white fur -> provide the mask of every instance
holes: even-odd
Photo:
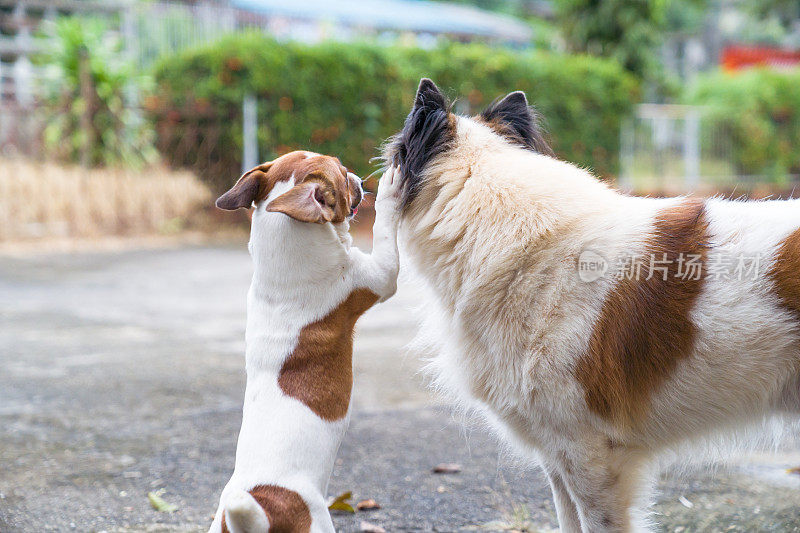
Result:
[[[334,532],[326,502],[327,485],[338,448],[348,425],[349,417],[332,422],[323,420],[303,403],[284,394],[278,384],[278,374],[284,362],[296,346],[301,328],[324,317],[358,288],[368,288],[383,301],[395,293],[399,266],[396,239],[398,208],[397,184],[390,171],[380,181],[374,230],[373,253],[368,255],[351,246],[348,221],[335,225],[298,222],[281,213],[266,212],[266,204],[293,186],[293,180],[276,184],[267,199],[257,205],[253,214],[249,248],[255,267],[247,301],[246,352],[247,382],[244,401],[242,425],[238,440],[234,472],[222,493],[210,532],[221,532],[221,514],[235,512],[240,523],[258,523],[263,511],[246,492],[257,485],[272,484],[297,492],[307,504],[312,516],[312,532]]]
[[[401,246],[429,291],[416,347],[428,352],[436,386],[466,406],[478,408],[502,437],[527,456],[539,458],[550,480],[563,533],[646,530],[642,511],[653,459],[694,439],[711,437],[732,427],[759,422],[775,413],[797,415],[800,408],[800,349],[797,319],[782,307],[765,273],[779,243],[800,226],[800,202],[731,202],[711,199],[705,207],[714,249],[731,254],[762,255],[765,261],[756,280],[708,280],[691,314],[700,331],[693,351],[655,394],[646,421],[632,428],[616,426],[591,412],[572,370],[586,351],[591,333],[614,281],[610,275],[588,284],[577,278],[576,259],[583,249],[599,250],[609,258],[643,252],[653,229],[658,211],[683,199],[647,199],[624,196],[609,188],[581,168],[510,145],[484,125],[459,116],[453,150],[428,164],[420,194],[403,216]]]

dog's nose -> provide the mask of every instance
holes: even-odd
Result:
[[[356,175],[352,173],[348,173],[348,179],[350,180],[352,195],[352,200],[350,208],[350,214],[351,216],[355,215],[361,202],[363,198],[363,190],[360,179]]]

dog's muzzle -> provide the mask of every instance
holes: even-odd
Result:
[[[352,173],[348,173],[348,179],[350,182],[351,191],[353,191],[353,198],[352,202],[350,206],[350,218],[354,217],[357,213],[359,205],[363,199],[363,191],[360,179],[356,175]]]

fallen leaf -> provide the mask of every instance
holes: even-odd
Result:
[[[352,492],[349,491],[341,494],[332,500],[328,507],[329,510],[333,510],[345,512],[350,513],[355,513],[355,510],[350,503],[346,502],[352,498]]]
[[[382,507],[373,499],[367,499],[361,501],[357,503],[356,507],[359,511],[380,509]]]
[[[788,469],[787,469],[786,473],[791,474],[800,475],[800,467],[796,467]]]
[[[178,507],[165,501],[161,496],[166,490],[162,488],[157,491],[148,493],[148,498],[149,502],[154,509],[160,512],[172,513],[178,510]]]
[[[361,521],[360,526],[360,533],[386,533],[386,530],[380,526],[365,521]]]
[[[440,474],[450,474],[459,473],[462,468],[460,464],[452,463],[442,463],[437,465],[433,469],[433,473]]]

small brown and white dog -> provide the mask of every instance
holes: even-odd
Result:
[[[255,269],[247,300],[246,353],[247,382],[234,471],[222,494],[210,531],[238,533],[314,533],[335,531],[326,504],[327,485],[339,446],[348,425],[352,382],[352,334],[357,320],[369,307],[394,295],[399,266],[396,238],[399,198],[391,170],[379,181],[372,255],[367,255],[350,245],[349,223],[362,198],[361,181],[335,158],[297,150],[245,173],[231,189],[217,200],[217,207],[228,210],[254,206],[249,247]]]
[[[436,85],[424,78],[402,131],[387,144],[385,161],[399,167],[403,199],[400,233],[401,248],[429,288],[419,339],[429,352],[437,384],[467,405],[480,409],[505,440],[542,463],[550,482],[562,532],[618,532],[646,529],[641,510],[647,493],[648,468],[660,454],[775,417],[796,421],[800,410],[800,201],[747,202],[682,198],[656,199],[631,197],[615,191],[584,170],[553,157],[521,92],[511,93],[476,117],[455,116]]]

